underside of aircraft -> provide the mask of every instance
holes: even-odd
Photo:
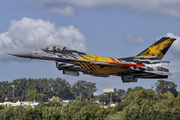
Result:
[[[176,38],[163,37],[152,45],[146,49],[144,51],[133,57],[121,58],[113,58],[98,56],[78,51],[70,49],[66,47],[57,45],[51,45],[46,47],[42,49],[30,51],[15,53],[8,53],[11,55],[19,57],[46,60],[55,61],[58,70],[62,70],[64,74],[76,76],[79,76],[79,72],[83,72],[81,73],[100,77],[109,77],[110,75],[117,76],[121,76],[123,83],[133,82],[137,82],[138,78],[149,79],[163,79],[168,78],[171,74],[167,68],[162,65],[167,64],[170,62],[168,61],[162,61],[162,59]]]

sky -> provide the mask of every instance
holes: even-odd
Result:
[[[0,0],[0,16],[1,14],[0,24],[0,81],[12,81],[19,78],[55,78],[59,77],[67,80],[72,85],[79,80],[85,80],[89,82],[95,82],[98,90],[94,93],[97,94],[103,93],[103,88],[114,88],[127,90],[130,86],[132,88],[137,86],[141,86],[149,90],[156,83],[158,79],[139,79],[137,83],[123,83],[120,77],[113,76],[106,78],[95,77],[81,74],[79,77],[65,75],[57,69],[54,62],[48,61],[24,59],[6,55],[6,53],[10,53],[31,50],[44,48],[49,45],[54,45],[54,44],[66,46],[73,49],[91,54],[107,57],[121,58],[125,57],[134,56],[138,54],[159,39],[164,36],[172,37],[177,39],[172,46],[163,59],[170,61],[169,69],[173,75],[166,79],[165,80],[174,82],[177,86],[177,90],[180,91],[180,26],[180,1],[176,0],[138,0],[134,1],[128,0],[90,0],[86,1],[82,0]]]

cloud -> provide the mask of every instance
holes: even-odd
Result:
[[[86,51],[86,46],[85,48],[86,43],[86,39],[83,34],[79,31],[79,29],[71,25],[66,27],[61,27],[57,28],[54,23],[52,23],[49,21],[44,21],[41,19],[34,19],[25,17],[20,20],[14,20],[10,23],[8,31],[3,33],[0,33],[0,60],[2,61],[6,61],[7,59],[7,55],[5,55],[5,53],[9,53],[28,50],[38,49],[46,47],[46,46],[54,44],[66,46],[70,48],[75,49],[81,51]]]
[[[70,6],[63,6],[59,7],[53,6],[55,7],[50,8],[50,11],[62,14],[68,16],[72,17],[73,15],[74,17],[74,8]]]
[[[172,45],[172,52],[174,55],[178,55],[179,57],[180,51],[180,36],[177,36],[172,33],[167,33],[165,36],[173,38],[177,38],[176,39]]]
[[[167,57],[170,62],[169,67],[168,67],[171,73],[175,74],[177,74],[175,75],[180,74],[180,63],[179,59],[180,61],[180,55],[179,57],[180,51],[180,36],[177,36],[172,33],[168,33],[166,34],[162,37],[167,37],[176,38],[176,39],[172,45],[169,51],[171,52],[167,54]]]
[[[146,12],[153,12],[168,15],[175,17],[180,17],[180,1],[178,0],[132,0],[134,1],[130,0],[42,0],[43,4],[47,6],[59,6],[77,6],[87,8],[94,8],[111,7],[124,7],[133,10],[138,10]]]
[[[133,43],[141,43],[145,41],[145,39],[141,37],[135,38],[135,36],[133,35],[126,34],[125,37],[125,41]]]

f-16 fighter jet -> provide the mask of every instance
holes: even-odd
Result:
[[[171,74],[167,68],[162,65],[162,64],[167,63],[169,63],[169,61],[162,61],[162,59],[176,38],[163,37],[152,45],[146,49],[144,51],[133,57],[121,58],[113,58],[98,56],[78,51],[70,49],[66,47],[58,45],[51,45],[41,49],[37,50],[23,52],[15,53],[9,53],[9,54],[14,56],[33,59],[37,59],[55,61],[58,70],[62,70],[63,74],[71,75],[75,76],[79,76],[79,72],[82,72],[83,74],[87,74],[100,77],[108,77],[111,75],[117,76],[121,76],[122,80],[124,83],[131,82],[137,82],[138,78],[141,79],[163,79],[167,78]]]

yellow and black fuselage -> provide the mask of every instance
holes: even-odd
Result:
[[[116,75],[118,76],[128,71],[128,69],[124,67],[119,66],[115,66],[115,65],[112,66],[106,65],[110,62],[121,63],[120,60],[119,60],[115,58],[111,58],[98,56],[85,53],[81,57],[76,60],[77,64],[83,72],[88,73],[96,74],[111,75]]]

